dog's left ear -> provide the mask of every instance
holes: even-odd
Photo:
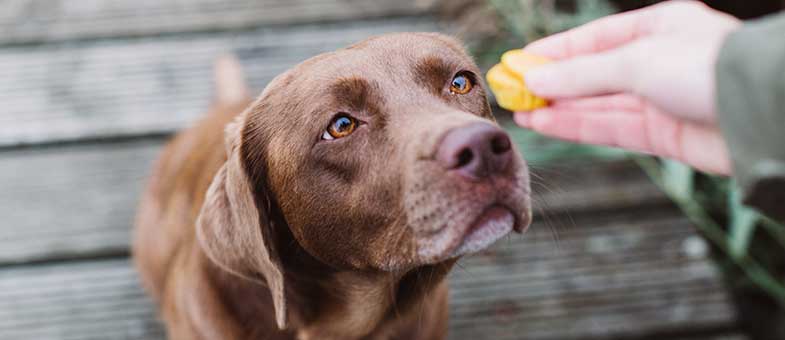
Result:
[[[283,330],[287,324],[287,312],[283,270],[272,236],[272,223],[267,209],[258,209],[249,179],[241,162],[240,147],[241,142],[240,131],[243,114],[238,119],[227,127],[226,136],[227,161],[215,176],[207,192],[204,204],[197,220],[197,237],[200,245],[210,259],[222,268],[232,273],[267,285],[271,294],[274,305],[277,325]]]

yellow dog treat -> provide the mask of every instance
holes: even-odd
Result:
[[[536,96],[526,88],[524,76],[528,70],[551,61],[547,58],[526,53],[519,49],[506,52],[502,55],[500,63],[492,67],[488,72],[486,77],[491,90],[495,94],[497,102],[503,108],[513,111],[528,111],[547,106],[547,100]]]

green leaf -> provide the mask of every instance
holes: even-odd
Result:
[[[739,259],[747,255],[747,251],[751,240],[757,225],[760,220],[760,216],[753,210],[743,205],[741,201],[741,194],[734,182],[730,187],[730,195],[728,200],[729,204],[729,215],[730,219],[728,239],[729,248],[729,252],[732,257]]]
[[[671,160],[662,160],[662,179],[665,190],[671,195],[680,200],[687,200],[693,198],[694,188],[694,171],[688,166],[679,162]]]

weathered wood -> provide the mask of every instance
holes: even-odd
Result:
[[[9,339],[163,339],[163,331],[155,319],[153,305],[140,290],[135,273],[126,259],[93,262],[13,268],[0,271],[0,338]]]
[[[144,1],[122,0],[105,1],[99,0],[0,0],[0,44],[52,42],[80,39],[137,36],[179,32],[234,30],[257,26],[374,18],[387,16],[422,15],[432,8],[434,0],[352,0],[330,1],[286,0],[191,0],[187,1],[165,0],[150,0]]]
[[[0,229],[0,263],[17,262],[46,258],[77,256],[81,254],[127,252],[131,222],[143,181],[160,146],[160,142],[139,142],[29,149],[3,152],[0,156],[0,176],[3,180],[3,189],[0,193],[0,214],[3,218]]]
[[[576,218],[576,227],[562,229],[559,243],[553,242],[549,230],[540,221],[524,236],[514,236],[484,253],[462,260],[451,276],[451,339],[570,339],[633,338],[660,332],[689,335],[692,328],[714,331],[731,328],[734,316],[714,268],[701,248],[700,241],[683,218],[674,216],[671,209],[661,213],[615,214],[599,218]],[[153,309],[138,287],[136,278],[126,259],[72,262],[0,269],[0,339],[160,339],[163,331],[155,321]],[[740,336],[730,334],[726,337],[707,336],[689,339],[742,340]]]
[[[492,252],[468,258],[453,272],[451,330],[462,338],[525,339],[621,338],[661,332],[688,332],[693,328],[724,329],[730,325],[734,316],[714,268],[701,250],[702,242],[683,219],[639,214],[613,217],[613,221],[577,219],[575,227],[560,231],[559,241],[550,240],[549,232],[541,225],[523,238],[498,245]]]
[[[4,104],[0,114],[0,146],[69,140],[171,132],[184,127],[205,111],[212,97],[212,64],[219,55],[232,51],[238,54],[244,65],[249,82],[259,90],[271,79],[291,66],[316,54],[340,48],[372,35],[396,31],[434,31],[439,27],[430,19],[398,19],[261,29],[240,33],[209,33],[184,36],[89,42],[75,44],[32,46],[0,49],[0,102]]]
[[[104,144],[55,146],[3,151],[0,155],[0,176],[4,183],[0,196],[0,216],[4,217],[0,231],[0,263],[13,263],[62,257],[79,257],[110,253],[122,253],[127,251],[131,224],[142,187],[162,142],[157,140],[140,140]],[[638,169],[629,164],[585,164],[573,165],[557,170],[542,170],[564,175],[553,176],[546,186],[556,189],[535,194],[537,216],[550,221],[557,229],[571,226],[570,220],[557,218],[563,213],[651,205],[665,200]],[[580,183],[575,180],[579,175],[593,180]]]

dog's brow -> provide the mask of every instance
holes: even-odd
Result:
[[[438,95],[442,93],[442,89],[451,76],[454,71],[454,67],[449,63],[438,57],[434,56],[427,56],[414,65],[415,78],[420,85],[433,92]]]
[[[379,92],[378,86],[362,78],[354,77],[340,79],[329,87],[329,91],[332,97],[343,106],[345,106],[354,111],[366,111],[371,114],[379,114],[381,104],[383,100]]]

